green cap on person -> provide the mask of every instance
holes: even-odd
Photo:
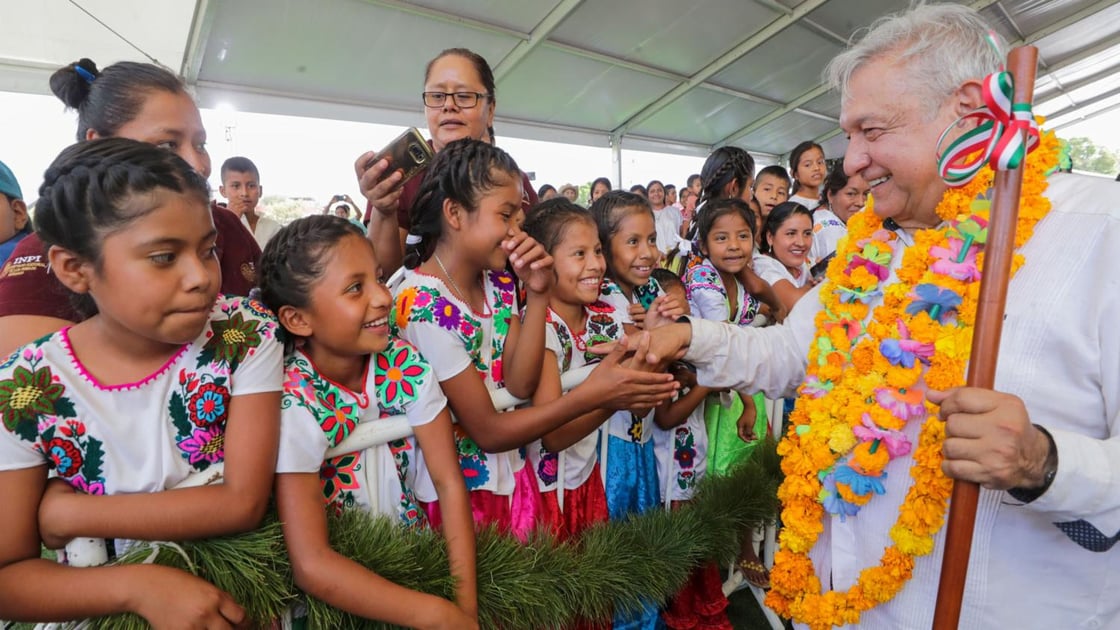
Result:
[[[10,198],[15,199],[23,199],[20,187],[12,171],[2,162],[0,162],[0,192]]]

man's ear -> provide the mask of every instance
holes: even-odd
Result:
[[[28,225],[29,219],[28,209],[26,203],[21,199],[15,199],[10,202],[14,217],[14,225],[17,231],[21,231]]]
[[[62,284],[75,293],[82,294],[88,293],[93,275],[95,271],[93,263],[83,258],[70,250],[53,244],[48,250],[47,254],[51,272],[57,277]]]
[[[225,190],[224,184],[220,184],[222,185],[219,185],[219,192],[222,197],[228,200],[229,198]]]
[[[971,112],[984,105],[983,88],[983,82],[978,79],[969,79],[959,86],[953,96],[953,104],[955,111],[957,117],[963,116]]]
[[[291,305],[286,305],[281,307],[276,315],[280,324],[290,333],[298,337],[309,337],[313,334],[313,329],[304,311]]]
[[[85,140],[89,141],[90,140],[94,140],[100,138],[100,136],[93,128],[88,128],[85,135]]]

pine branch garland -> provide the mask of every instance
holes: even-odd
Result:
[[[655,510],[620,521],[600,524],[586,531],[577,543],[561,543],[542,533],[523,544],[490,528],[479,533],[477,542],[480,625],[483,629],[519,630],[566,627],[579,619],[604,619],[618,610],[636,610],[643,601],[663,601],[679,590],[694,568],[706,562],[724,560],[737,555],[743,532],[774,520],[778,507],[776,492],[780,475],[774,441],[768,440],[754,448],[751,458],[724,477],[706,477],[691,503],[676,511]],[[180,543],[201,576],[227,592],[246,608],[249,619],[260,626],[280,617],[297,598],[280,526],[273,515],[260,529],[243,535]],[[331,545],[336,550],[394,583],[450,599],[454,596],[454,580],[449,574],[445,543],[439,532],[401,528],[396,521],[349,509],[329,520]],[[310,628],[337,629],[391,628],[386,624],[360,619],[312,597],[306,597]],[[93,620],[93,627],[108,630],[138,630],[148,625],[136,615],[115,615]],[[170,548],[160,548],[156,563],[190,571],[187,560]],[[142,563],[152,551],[143,546],[119,559],[118,563]]]
[[[244,534],[178,543],[188,558],[169,546],[156,546],[157,554],[152,563],[176,568],[196,574],[232,596],[245,610],[247,618],[256,627],[267,627],[271,621],[282,616],[294,599],[294,587],[280,523],[272,513],[260,528]],[[90,620],[91,626],[99,630],[143,630],[150,627],[146,620],[135,614],[128,613],[108,616]],[[115,564],[143,564],[153,554],[153,548],[143,543],[116,559]]]
[[[773,520],[778,508],[776,493],[779,475],[774,441],[768,441],[755,448],[751,460],[733,470],[727,477],[706,477],[691,504],[672,512],[656,510],[624,520],[597,525],[585,532],[577,544],[556,542],[552,537],[539,533],[524,544],[488,529],[478,535],[478,589],[481,628],[506,630],[560,628],[578,619],[602,619],[610,616],[615,609],[637,610],[645,600],[664,601],[682,587],[695,566],[736,556],[744,531]],[[331,546],[387,579],[421,591],[451,598],[453,591],[443,539],[437,533],[404,530],[388,519],[350,510],[331,522]],[[309,627],[314,628],[390,628],[394,626],[362,620],[309,597]]]

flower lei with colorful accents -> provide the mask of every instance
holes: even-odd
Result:
[[[827,271],[828,284],[820,293],[824,308],[816,317],[817,333],[809,353],[807,376],[790,419],[790,430],[778,446],[785,478],[779,490],[783,527],[766,603],[778,613],[816,629],[858,623],[860,613],[892,599],[911,577],[915,557],[929,554],[944,520],[952,483],[941,471],[944,424],[938,419],[936,407],[925,400],[925,387],[941,390],[963,384],[976,314],[989,206],[986,196],[995,176],[987,165],[963,186],[947,190],[936,210],[944,225],[916,232],[897,272],[898,281],[887,286],[895,236],[873,212],[873,200],[848,222],[848,236]],[[849,591],[824,591],[808,554],[823,531],[823,519],[832,514],[846,519],[883,492],[886,464],[913,451],[912,482],[890,534],[893,544],[885,549],[879,564],[863,570]],[[1053,133],[1043,133],[1037,150],[1030,154],[1025,164],[1015,244],[1020,249],[1052,206],[1045,196],[1047,171],[1057,162],[1058,142]],[[916,448],[902,430],[908,422],[923,421]],[[1022,255],[1014,254],[1012,274],[1023,264]],[[870,308],[881,297],[881,306]]]

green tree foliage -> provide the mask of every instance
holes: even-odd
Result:
[[[308,199],[293,198],[276,195],[270,195],[261,199],[260,207],[265,215],[285,225],[296,219],[312,214],[318,210],[313,201]]]
[[[1120,164],[1120,156],[1118,152],[1097,144],[1087,137],[1076,137],[1068,140],[1070,157],[1072,158],[1073,168],[1079,170],[1112,175],[1116,173]]]

